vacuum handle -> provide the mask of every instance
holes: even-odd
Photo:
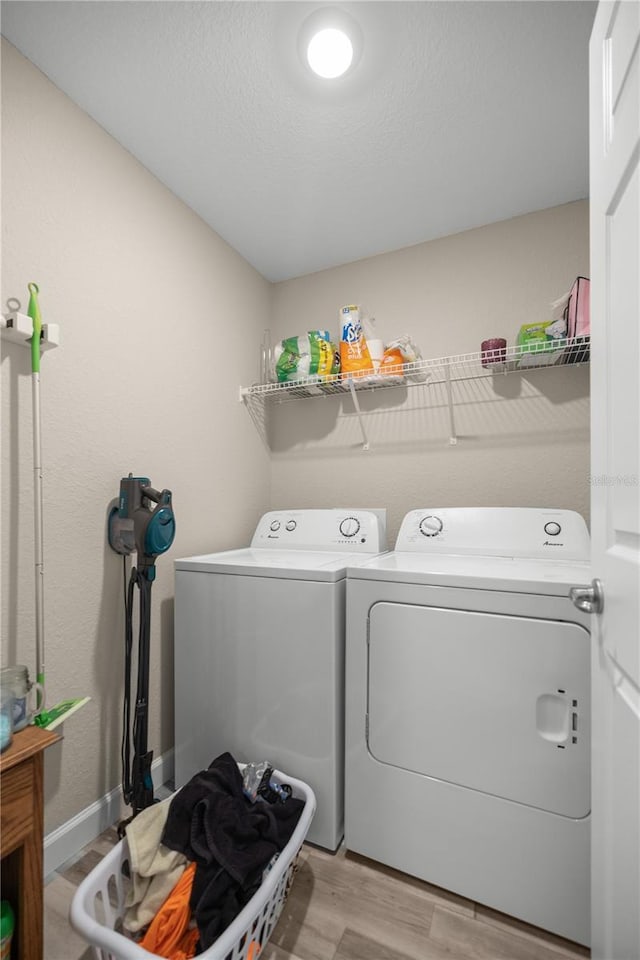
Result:
[[[161,492],[150,486],[144,485],[140,488],[142,496],[153,501],[157,504],[171,504],[171,491],[165,489]]]

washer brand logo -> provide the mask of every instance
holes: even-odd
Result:
[[[560,547],[564,546],[564,544],[560,542],[548,541],[548,540],[543,542],[543,545],[546,546],[556,547]]]

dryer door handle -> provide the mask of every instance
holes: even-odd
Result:
[[[594,579],[590,586],[578,586],[570,588],[569,595],[570,599],[579,610],[591,614],[601,614],[604,606],[604,594],[602,584],[599,579]]]

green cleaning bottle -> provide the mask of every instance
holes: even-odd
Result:
[[[14,928],[14,915],[10,903],[6,900],[2,900],[0,904],[0,960],[9,960],[11,953],[11,945]]]

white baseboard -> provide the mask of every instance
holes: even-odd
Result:
[[[124,804],[120,785],[101,798],[50,833],[44,839],[44,877],[47,877],[77,855],[85,845],[89,844],[107,828],[130,814],[130,808]],[[174,774],[174,751],[171,749],[153,761],[151,769],[156,793],[161,785],[173,780]]]

